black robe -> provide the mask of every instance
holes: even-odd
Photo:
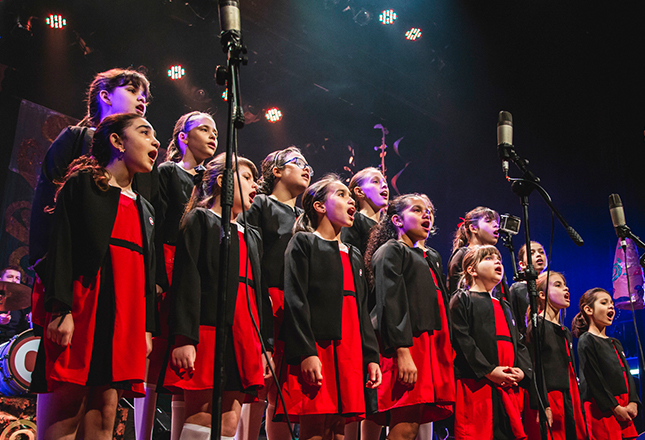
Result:
[[[432,258],[425,257],[421,248],[412,248],[394,239],[390,239],[374,253],[372,260],[376,298],[376,313],[382,351],[388,355],[400,347],[411,347],[413,343],[413,336],[425,332],[441,329],[441,319],[437,295],[437,287],[442,291],[446,316],[449,317],[447,293],[441,287],[441,273],[437,271],[437,262],[432,260],[438,255],[435,251]],[[432,275],[428,268],[433,271],[440,286],[435,285]]]
[[[508,298],[511,308],[516,320],[518,331],[525,336],[527,331],[527,320],[526,316],[529,305],[528,289],[526,282],[514,282],[509,289],[509,296]]]
[[[163,244],[175,246],[177,239],[180,224],[186,205],[190,198],[194,185],[192,176],[174,162],[168,161],[161,164],[158,168],[159,191],[158,196],[152,201],[156,212],[156,228],[155,239],[157,259],[156,282],[165,291],[169,289],[169,284],[165,264]]]
[[[289,364],[298,365],[304,357],[317,356],[316,341],[323,340],[342,340],[343,269],[338,242],[323,239],[312,233],[298,231],[290,241],[285,254],[285,317],[280,337],[285,340],[285,358]],[[378,345],[367,307],[367,285],[362,257],[358,249],[349,245],[349,254],[354,280],[363,348],[364,368],[365,373],[368,362],[379,363]]]
[[[641,404],[621,343],[615,338],[604,338],[585,332],[580,336],[577,348],[580,364],[580,392],[582,401],[590,401],[594,399],[600,411],[607,412],[618,405],[615,396],[628,393],[630,402]],[[617,351],[625,367],[621,366],[616,355]],[[623,371],[627,375],[628,389],[625,381]]]
[[[348,228],[342,228],[341,233],[341,240],[343,243],[350,244],[358,248],[364,256],[365,254],[371,229],[378,223],[359,212],[358,211],[355,215],[354,221],[352,226]]]
[[[453,333],[453,344],[456,354],[454,365],[456,378],[466,378],[480,380],[492,371],[498,364],[497,338],[495,324],[495,314],[491,296],[486,292],[479,292],[463,290],[459,290],[454,293],[450,303]],[[504,298],[500,301],[511,336],[515,354],[515,366],[523,371],[525,376],[521,384],[526,389],[532,378],[533,371],[530,357],[525,346],[521,343],[508,302]]]
[[[196,208],[187,214],[180,228],[176,246],[175,263],[173,270],[173,281],[170,288],[171,304],[169,323],[171,344],[176,336],[181,335],[193,341],[195,345],[199,342],[199,325],[216,326],[217,311],[220,253],[221,227],[221,218],[210,210],[203,208]],[[245,280],[239,276],[239,239],[236,224],[231,224],[231,243],[229,261],[226,313],[226,325],[232,326],[235,312],[236,301],[239,284]],[[269,299],[264,298],[259,280],[261,279],[260,260],[262,253],[262,245],[258,231],[249,226],[246,231],[248,255],[253,279],[249,282],[255,293],[261,329],[264,317],[261,312],[263,302]]]

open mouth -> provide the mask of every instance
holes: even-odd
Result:
[[[249,198],[251,202],[252,203],[256,195],[256,191],[252,191],[249,195]]]
[[[348,214],[352,219],[353,221],[356,210],[355,207],[351,206],[348,210],[347,212]]]
[[[308,181],[310,180],[310,174],[307,172],[306,172],[302,174],[302,177]]]
[[[607,313],[607,317],[609,320],[613,320],[613,318],[615,315],[615,311],[611,310]]]
[[[216,150],[217,146],[217,143],[213,142],[209,142],[208,145],[210,147],[214,150]]]
[[[495,272],[501,276],[503,272],[503,271],[502,267],[496,267],[495,270]]]
[[[140,104],[135,107],[137,113],[143,116],[145,113],[145,105],[141,104]]]
[[[421,224],[422,228],[426,231],[428,231],[430,228],[430,222],[428,221],[423,221]]]
[[[389,191],[387,190],[385,190],[380,193],[380,194],[384,199],[388,199],[389,195]]]
[[[151,159],[153,163],[155,162],[158,154],[158,151],[156,150],[152,150],[148,155],[150,159]]]

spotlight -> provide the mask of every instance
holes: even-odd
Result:
[[[405,36],[407,40],[414,41],[421,38],[422,34],[420,29],[418,28],[412,28],[406,32]]]
[[[227,101],[228,99],[227,90],[228,92],[227,88],[226,91],[225,89],[221,96],[224,101]]]
[[[271,123],[275,123],[281,120],[282,118],[282,113],[278,108],[274,107],[272,108],[267,110],[265,114],[266,119]]]
[[[46,24],[50,26],[53,29],[62,29],[67,23],[66,24],[66,19],[59,15],[54,14],[50,14],[45,20]]]
[[[397,18],[397,14],[391,9],[387,9],[389,10],[383,10],[379,16],[379,20],[382,24],[387,25],[393,24],[394,22]]]
[[[178,80],[185,76],[185,69],[180,65],[173,65],[168,71],[168,76],[173,80]]]

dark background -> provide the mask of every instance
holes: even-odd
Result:
[[[461,215],[480,204],[520,216],[520,204],[502,174],[496,151],[496,121],[500,109],[513,113],[516,152],[530,161],[530,169],[539,177],[563,215],[585,240],[584,247],[575,247],[560,225],[556,224],[551,268],[565,273],[572,293],[572,306],[566,323],[576,313],[579,296],[590,287],[601,286],[610,290],[616,239],[607,208],[608,194],[621,194],[630,227],[645,236],[645,202],[641,172],[643,164],[643,33],[640,15],[623,6],[597,2],[446,0],[389,1],[373,0],[241,0],[243,35],[249,50],[249,64],[241,69],[242,98],[248,123],[239,134],[239,151],[259,164],[268,152],[293,144],[301,148],[319,176],[329,171],[344,173],[381,163],[374,146],[381,145],[381,131],[373,128],[378,123],[388,128],[386,165],[388,180],[410,163],[396,183],[400,192],[426,192],[436,205],[438,233],[430,242],[448,261],[452,236]],[[0,112],[0,182],[4,185],[20,99],[26,99],[79,119],[85,115],[84,93],[95,73],[114,67],[144,66],[152,83],[153,98],[147,115],[165,145],[175,121],[181,114],[195,109],[212,111],[221,131],[220,145],[224,145],[227,107],[213,78],[216,66],[226,61],[220,46],[216,3],[208,1],[128,0],[97,1],[77,0],[1,0],[0,5]],[[547,247],[551,232],[551,213],[536,193],[531,196],[531,233]],[[68,20],[64,30],[48,29],[43,20],[49,13],[60,13]],[[399,18],[392,27],[379,24],[378,13],[386,7],[395,9]],[[264,120],[264,109],[279,106],[285,118],[275,125]],[[171,82],[166,70],[175,63],[186,68],[186,78]],[[423,31],[420,41],[406,41],[403,33],[414,25]],[[370,22],[361,27],[352,19],[363,9],[373,14]],[[502,249],[508,271],[509,253]],[[353,148],[355,167],[348,164]],[[392,147],[400,137],[399,154]],[[525,240],[515,238],[516,249]],[[513,176],[521,174],[512,166]]]

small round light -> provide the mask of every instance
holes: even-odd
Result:
[[[379,16],[379,21],[384,25],[390,25],[394,23],[394,22],[397,18],[397,14],[391,9],[387,9],[389,10],[383,10]]]
[[[407,40],[414,41],[421,38],[422,34],[420,29],[418,28],[412,28],[406,32],[405,36]]]
[[[168,71],[168,76],[173,80],[178,80],[185,76],[185,69],[180,65],[173,65]]]
[[[268,109],[265,114],[266,119],[271,123],[275,123],[281,120],[282,118],[282,113],[278,108],[274,107],[269,109]]]

